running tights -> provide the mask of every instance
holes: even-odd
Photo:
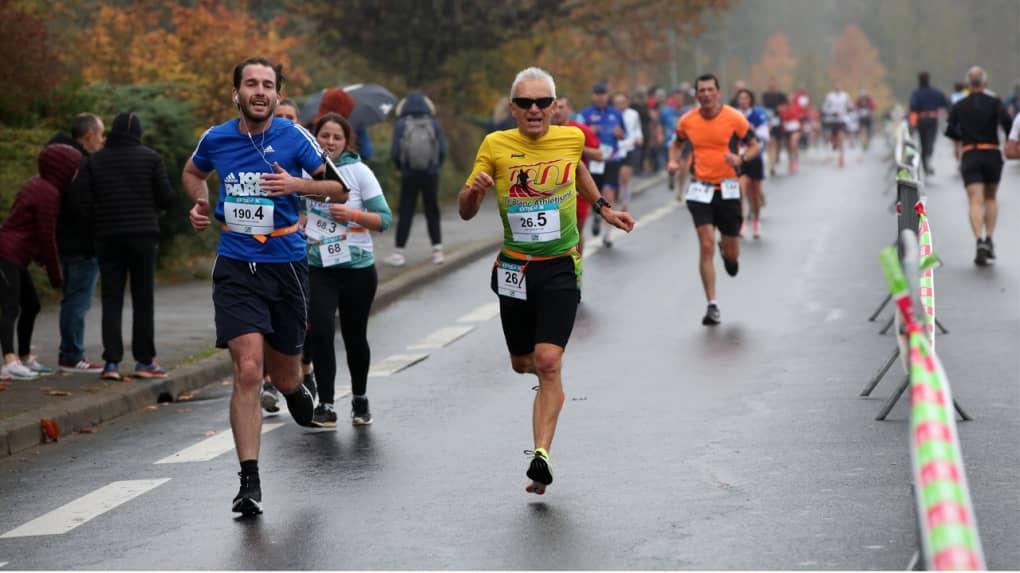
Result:
[[[336,372],[336,354],[334,348],[336,322],[335,317],[339,308],[341,334],[343,338],[353,395],[365,395],[367,387],[367,380],[371,357],[367,336],[368,319],[377,288],[378,280],[375,266],[359,269],[310,267],[310,335],[314,368],[320,403],[333,403]]]
[[[15,324],[17,324],[18,351],[22,357],[31,353],[31,341],[36,317],[42,308],[28,270],[10,261],[0,259],[0,344],[3,354],[15,354],[14,340]]]

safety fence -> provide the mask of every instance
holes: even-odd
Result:
[[[894,312],[883,332],[895,325],[897,343],[894,352],[860,394],[867,397],[900,356],[907,376],[886,402],[876,419],[884,420],[903,393],[910,388],[910,450],[913,472],[913,486],[918,522],[920,548],[915,563],[927,570],[964,570],[985,569],[985,562],[964,468],[956,424],[955,412],[965,420],[971,420],[954,398],[945,372],[935,352],[936,327],[947,332],[936,319],[934,272],[939,263],[934,247],[931,227],[921,190],[923,185],[920,153],[904,120],[894,125],[891,135],[896,188],[897,242],[881,251],[881,261],[890,294],[869,320],[873,321],[890,301],[894,302]]]

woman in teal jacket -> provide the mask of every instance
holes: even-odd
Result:
[[[341,204],[329,204],[310,200],[306,202],[306,225],[310,288],[309,314],[310,326],[309,338],[318,388],[319,404],[314,411],[313,424],[322,427],[336,427],[337,417],[333,402],[336,370],[336,355],[334,350],[336,314],[339,308],[341,333],[344,342],[352,390],[352,424],[366,425],[372,422],[366,391],[371,351],[367,339],[367,324],[378,283],[370,231],[384,231],[391,225],[392,215],[379,183],[369,167],[362,162],[355,150],[355,135],[350,123],[337,113],[327,113],[316,121],[313,132],[319,144],[350,183],[348,202]]]

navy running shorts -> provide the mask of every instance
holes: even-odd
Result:
[[[227,348],[230,341],[240,336],[252,333],[261,333],[268,345],[278,352],[288,355],[298,355],[302,353],[308,328],[307,302],[309,297],[308,267],[305,261],[277,263],[255,263],[218,256],[214,265],[212,276],[217,348]]]

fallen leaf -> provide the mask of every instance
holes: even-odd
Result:
[[[217,432],[213,431],[208,431],[203,434],[207,437],[210,437],[216,435]]]
[[[72,394],[71,392],[62,390],[48,390],[46,395],[53,396],[71,396]]]
[[[177,399],[179,401],[185,402],[188,401],[192,401],[194,398],[193,394],[189,392],[184,392],[179,395]]]
[[[46,419],[41,419],[41,427],[44,434],[44,437],[55,442],[59,440],[60,432],[58,424],[52,419],[44,418]]]
[[[221,385],[226,386],[230,386],[232,383],[232,381],[230,380],[225,380],[221,382]]]
[[[160,408],[159,407],[155,405],[148,405],[143,408],[144,411],[156,411]]]
[[[7,383],[0,383],[0,392],[4,391],[7,387]]]
[[[78,430],[78,433],[83,434],[91,434],[96,433],[97,429],[95,426],[88,426],[82,428]]]

